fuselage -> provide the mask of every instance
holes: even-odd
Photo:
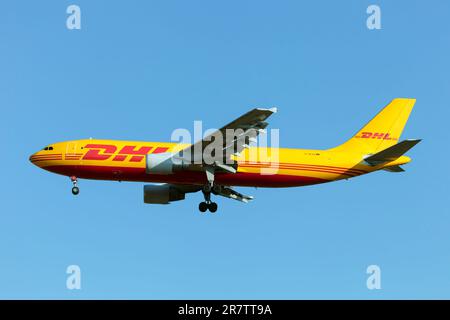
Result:
[[[169,174],[150,174],[146,172],[146,154],[153,154],[178,151],[187,146],[168,142],[149,142],[87,139],[54,143],[35,153],[30,157],[30,161],[36,165],[51,172],[67,176],[88,179],[165,183],[203,185],[207,182],[204,172],[198,171],[182,171]],[[237,173],[216,173],[215,183],[230,186],[279,187],[289,187],[309,185],[350,178],[381,169],[383,167],[375,167],[364,164],[362,154],[336,152],[325,150],[289,149],[285,148],[270,149],[263,148],[249,148],[239,156],[234,157],[238,164]],[[409,161],[409,157],[401,157],[389,165],[405,163]]]

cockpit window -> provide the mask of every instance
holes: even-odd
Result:
[[[50,147],[46,147],[42,149],[46,151],[49,150],[53,150],[53,148],[51,145]]]

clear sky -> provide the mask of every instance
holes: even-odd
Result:
[[[444,1],[98,1],[10,1],[2,3],[0,13],[0,97],[1,121],[0,298],[286,298],[450,298],[450,211],[448,207],[450,86],[450,2]],[[279,128],[282,147],[328,148],[343,142],[394,97],[415,97],[417,102],[402,138],[424,138],[408,155],[414,159],[401,174],[381,172],[346,181],[309,187],[286,189],[238,189],[256,198],[248,205],[220,197],[218,214],[201,215],[197,208],[202,194],[188,195],[186,201],[164,206],[143,204],[142,184],[80,180],[81,195],[72,197],[70,179],[40,170],[28,161],[29,155],[51,142],[87,138],[168,141],[174,128],[192,128],[194,120],[203,120],[206,127],[219,127],[254,107],[279,107],[279,112],[271,118],[271,128]],[[72,3],[81,7],[81,30],[66,29],[66,7]],[[366,268],[373,263],[381,267],[381,290],[366,289]],[[80,265],[82,290],[66,289],[67,265]],[[366,8],[371,4],[380,5],[382,30],[368,30]]]

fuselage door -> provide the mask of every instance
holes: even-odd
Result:
[[[66,155],[76,155],[77,153],[77,143],[75,142],[71,142],[67,143],[66,151]]]

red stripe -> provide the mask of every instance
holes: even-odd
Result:
[[[33,157],[29,159],[31,159],[38,160],[52,158],[63,158],[60,156],[49,156],[45,157],[33,158]]]
[[[39,162],[43,161],[58,160],[63,160],[61,159],[40,159],[36,160],[31,160],[31,162]]]
[[[340,174],[349,176],[353,176],[357,175],[354,173],[343,171],[333,170],[329,169],[311,168],[292,168],[289,167],[284,169],[303,171],[308,171],[323,172],[327,173]]]
[[[45,157],[33,158],[30,159],[37,159],[37,160],[49,158],[62,158],[62,156],[49,156]]]
[[[326,166],[316,165],[303,164],[285,163],[279,163],[278,166],[281,167],[286,167],[297,168],[295,167],[310,168],[324,169],[335,170],[341,170],[347,172],[351,172],[357,174],[362,174],[367,173],[367,171],[356,169],[347,168],[341,167]],[[270,166],[271,165],[273,166],[271,167],[278,165],[275,163],[264,162],[260,163],[240,163],[239,165],[255,166],[264,167],[265,164]]]
[[[32,157],[40,157],[55,156],[62,156],[62,154],[47,154],[49,155],[45,154],[47,155],[32,155]]]
[[[355,176],[356,174],[344,171],[333,170],[329,169],[314,168],[302,167],[292,167],[284,166],[280,166],[277,168],[284,169],[292,170],[305,171],[323,172],[337,174],[341,174],[351,176]],[[253,166],[249,166],[247,167],[255,168],[263,168],[265,167]],[[246,167],[248,166],[246,165],[240,165],[240,167]],[[265,168],[269,168],[271,167],[267,167]],[[277,167],[273,167],[271,168],[275,168]]]
[[[76,176],[79,178],[109,180],[152,182],[159,182],[181,184],[186,184],[203,185],[207,182],[205,172],[187,171],[176,172],[170,175],[147,174],[144,168],[108,166],[72,165],[56,165],[54,166],[44,166],[43,169],[68,176]],[[257,173],[249,173],[240,172],[236,173],[217,173],[214,180],[221,185],[226,185],[260,187],[286,187],[301,186],[329,182],[330,180],[314,177],[295,175],[278,174],[274,175],[265,175]]]
[[[352,171],[356,173],[366,173],[366,171],[362,170],[349,168],[341,167],[329,166],[319,165],[301,164],[290,164],[288,165],[294,166],[299,165],[297,166],[314,167],[326,169],[341,170],[348,171]]]
[[[331,169],[319,167],[303,166],[284,166],[283,164],[282,168],[297,170],[320,170],[326,172],[345,173],[347,174],[348,173],[352,175],[356,175],[360,173],[357,173],[350,171],[352,170],[336,169]]]
[[[356,172],[351,169],[342,169],[326,168],[321,166],[303,165],[289,165],[281,164],[281,162],[278,166],[280,168],[293,169],[314,169],[330,171],[337,172],[346,172],[356,174],[361,174],[358,172]],[[248,164],[242,165],[242,164],[239,166],[245,166],[263,168],[271,168],[270,166],[263,166],[256,164]],[[274,168],[272,167],[277,167],[276,165],[271,167]]]
[[[279,166],[289,166],[293,167],[298,166],[303,167],[322,168],[327,169],[340,170],[351,171],[355,173],[363,174],[368,172],[364,170],[349,168],[332,166],[318,165],[306,164],[286,163],[279,163]],[[249,163],[243,162],[237,164],[242,165],[240,164],[249,165],[272,165],[273,167],[274,163],[276,166],[276,163],[265,162],[255,163]]]
[[[325,171],[342,173],[343,172],[349,172],[349,170],[335,169],[322,168],[318,167],[300,166],[288,166],[282,165],[281,168],[297,170],[304,170],[302,169],[309,170],[320,170]]]

